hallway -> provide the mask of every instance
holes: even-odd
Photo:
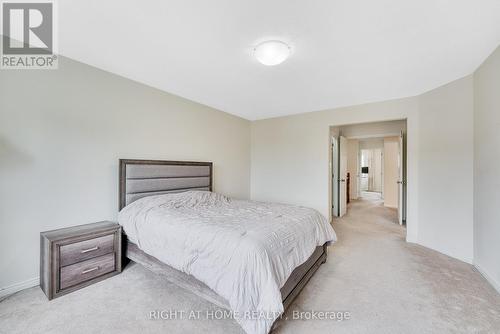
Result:
[[[370,209],[370,214],[375,214],[384,221],[393,222],[391,223],[399,224],[398,217],[398,209],[384,206],[384,200],[381,193],[375,192],[362,191],[359,198],[356,200],[351,200],[349,206],[348,204],[347,212],[351,211],[364,210]],[[404,230],[403,233],[407,233]]]

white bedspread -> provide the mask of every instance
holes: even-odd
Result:
[[[140,249],[174,268],[194,276],[227,300],[237,321],[248,334],[268,333],[274,320],[284,311],[280,290],[294,269],[309,258],[317,246],[337,239],[332,227],[320,213],[315,210],[303,207],[261,202],[233,200],[219,194],[203,191],[189,191],[181,193],[153,196],[140,199],[123,208],[119,215],[119,222],[130,240],[138,245]]]

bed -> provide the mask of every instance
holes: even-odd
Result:
[[[147,160],[122,160],[120,161],[119,182],[119,222],[124,228],[126,244],[125,249],[126,257],[165,277],[173,283],[220,307],[230,310],[237,321],[247,333],[268,333],[277,319],[292,302],[319,267],[327,258],[327,245],[336,240],[335,232],[322,216],[315,210],[301,207],[270,203],[234,200],[213,192],[213,166],[211,162],[194,162]]]

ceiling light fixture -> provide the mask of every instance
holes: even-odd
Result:
[[[256,46],[254,50],[254,54],[257,60],[261,63],[267,66],[272,66],[277,65],[281,63],[287,59],[290,55],[291,51],[290,47],[285,43],[281,41],[276,40],[272,40],[263,42]]]

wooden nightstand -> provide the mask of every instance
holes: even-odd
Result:
[[[82,225],[50,231],[40,233],[40,286],[47,296],[49,300],[97,282],[121,272],[122,266],[121,226],[114,222],[105,221],[96,223]]]

